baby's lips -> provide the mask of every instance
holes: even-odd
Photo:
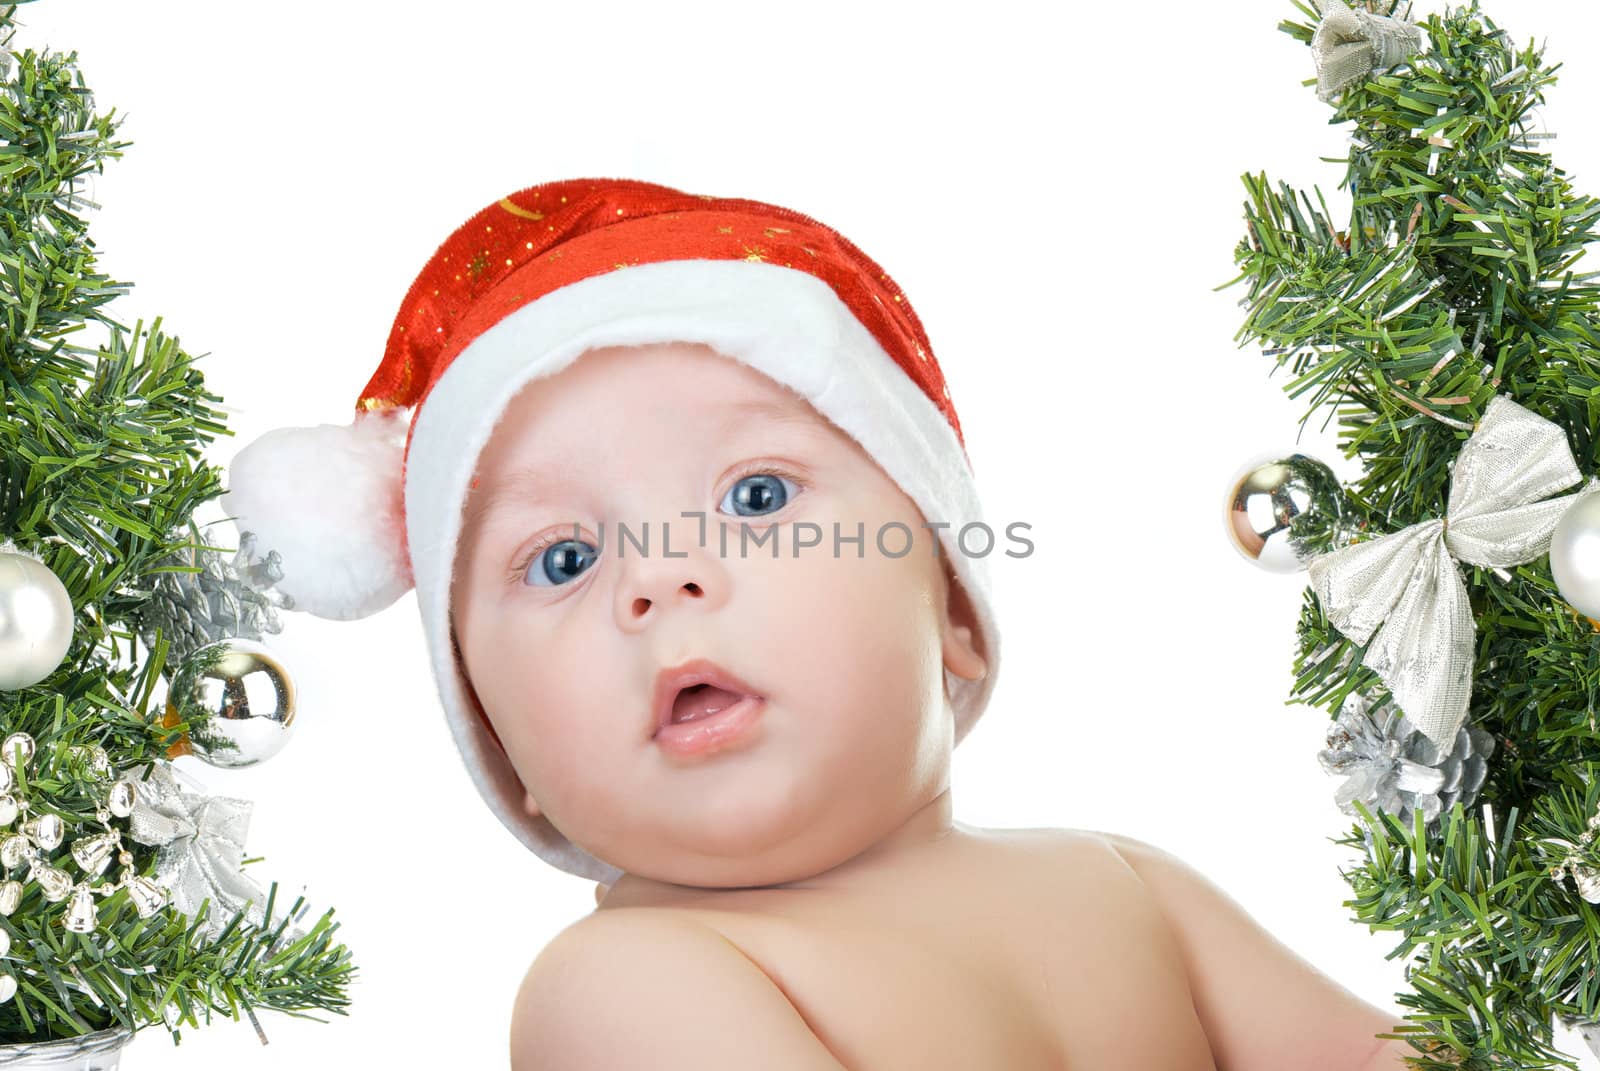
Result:
[[[673,667],[666,667],[658,673],[651,713],[650,732],[652,736],[663,726],[671,723],[680,691],[697,684],[711,685],[735,696],[749,696],[760,697],[764,694],[709,659],[697,658]]]

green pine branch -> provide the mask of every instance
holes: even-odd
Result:
[[[1364,540],[1444,515],[1451,463],[1494,395],[1503,394],[1564,428],[1584,476],[1596,472],[1600,403],[1600,273],[1577,270],[1600,220],[1600,200],[1575,192],[1530,122],[1557,71],[1532,44],[1520,48],[1472,2],[1420,20],[1427,42],[1406,64],[1348,87],[1335,99],[1331,124],[1352,124],[1341,189],[1349,191],[1348,225],[1339,229],[1320,189],[1311,197],[1261,173],[1243,175],[1245,234],[1234,249],[1239,274],[1220,288],[1246,284],[1239,346],[1258,342],[1277,367],[1291,366],[1286,393],[1309,396],[1306,417],[1325,405],[1337,419],[1341,449],[1361,462],[1362,476],[1345,490]],[[1390,958],[1409,957],[1404,1005],[1416,1068],[1523,1069],[1577,1066],[1552,1046],[1554,1016],[1600,1020],[1600,914],[1552,870],[1575,844],[1587,866],[1600,864],[1582,837],[1600,802],[1596,778],[1600,627],[1562,600],[1545,557],[1506,571],[1459,564],[1477,624],[1471,720],[1497,740],[1486,783],[1470,812],[1459,805],[1432,824],[1403,827],[1392,815],[1368,813],[1339,844],[1360,850],[1362,862],[1342,873],[1353,890],[1353,920],[1401,935]],[[1353,690],[1381,703],[1391,698],[1375,673],[1360,664],[1366,649],[1338,633],[1308,587],[1299,621],[1291,702],[1323,707],[1331,717]],[[1280,30],[1308,45],[1321,12],[1294,1],[1306,21],[1283,21]]]
[[[183,724],[163,726],[150,701],[164,672],[168,644],[159,633],[148,651],[135,642],[134,620],[178,551],[203,545],[192,513],[222,492],[221,471],[203,461],[203,447],[228,430],[194,358],[156,321],[127,328],[109,306],[130,287],[96,271],[96,251],[83,215],[82,181],[122,154],[115,111],[98,113],[73,54],[26,49],[13,53],[0,90],[0,538],[40,558],[66,587],[77,613],[71,647],[56,671],[33,686],[0,694],[0,735],[26,731],[38,745],[13,794],[64,820],[68,836],[50,861],[81,878],[66,850],[77,836],[104,830],[97,817],[108,783],[85,758],[99,748],[119,772],[163,760]],[[11,954],[0,966],[18,980],[18,993],[0,1006],[0,1043],[70,1036],[116,1024],[135,1030],[164,1023],[177,1041],[180,1026],[261,1007],[296,1015],[317,1011],[343,1013],[355,968],[328,911],[301,936],[286,929],[304,902],[282,913],[273,884],[266,922],[256,927],[237,915],[215,939],[207,939],[200,920],[167,908],[141,920],[124,890],[97,901],[99,926],[81,935],[62,928],[63,903],[46,903],[36,883],[27,882],[21,904],[0,923],[11,938]],[[153,873],[157,851],[123,836],[138,874]],[[12,45],[17,5],[0,6],[0,49]]]
[[[215,938],[205,938],[201,923],[213,908],[209,904],[193,918],[169,911],[141,920],[120,892],[102,903],[96,941],[61,930],[56,910],[28,911],[27,900],[12,919],[21,919],[12,943],[25,942],[44,979],[21,977],[18,995],[6,1006],[15,1005],[16,1028],[0,1035],[0,1040],[66,1036],[118,1025],[134,1030],[165,1021],[177,1040],[182,1024],[210,1023],[213,1010],[237,1020],[242,1010],[266,1008],[308,1019],[311,1008],[343,1014],[348,1002],[345,991],[352,972],[347,949],[332,940],[338,925],[328,911],[298,938],[287,931],[293,917],[303,909],[299,898],[286,913],[278,908],[276,882],[269,890],[264,925],[251,926],[237,913]]]

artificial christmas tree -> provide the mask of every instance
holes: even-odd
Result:
[[[1521,49],[1473,3],[1415,22],[1388,4],[1354,9],[1333,0],[1279,27],[1312,49],[1319,98],[1333,103],[1332,123],[1353,123],[1342,186],[1351,194],[1349,226],[1336,229],[1324,200],[1247,174],[1246,233],[1234,253],[1249,288],[1240,345],[1255,341],[1296,374],[1284,390],[1336,408],[1344,452],[1361,460],[1363,475],[1340,494],[1270,500],[1278,464],[1252,465],[1230,492],[1230,533],[1253,561],[1269,549],[1312,574],[1299,623],[1292,699],[1344,717],[1331,728],[1324,766],[1347,777],[1338,794],[1361,818],[1343,844],[1361,855],[1347,871],[1356,921],[1400,933],[1410,990],[1401,994],[1417,1068],[1575,1068],[1552,1044],[1555,1019],[1583,1028],[1600,1017],[1600,856],[1592,843],[1600,818],[1600,626],[1592,555],[1600,484],[1600,288],[1575,269],[1600,220],[1600,202],[1575,192],[1528,124],[1556,70],[1531,43]]]
[[[201,448],[225,429],[193,359],[161,326],[123,325],[107,307],[129,287],[96,272],[81,183],[124,149],[114,111],[99,115],[71,54],[11,50],[16,6],[0,6],[0,1064],[81,1051],[84,1066],[113,1067],[119,1047],[140,1028],[165,1023],[176,1042],[180,1026],[255,1009],[343,1011],[354,968],[328,911],[303,927],[304,900],[288,905],[241,872],[248,803],[189,789],[168,760],[177,753],[263,757],[282,743],[295,707],[288,675],[256,640],[279,627],[272,616],[275,561],[240,576],[217,557],[192,520],[197,507],[221,495],[219,472],[201,461]],[[185,683],[151,702],[164,678]]]

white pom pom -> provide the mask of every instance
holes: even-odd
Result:
[[[228,468],[228,490],[220,501],[240,532],[255,532],[258,558],[276,550],[282,557],[283,578],[273,586],[294,601],[291,609],[334,620],[363,618],[389,606],[414,585],[405,551],[401,478],[406,428],[402,410],[390,408],[359,415],[353,424],[281,428],[268,432],[239,451]]]

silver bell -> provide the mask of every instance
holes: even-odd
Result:
[[[91,889],[86,885],[80,885],[73,891],[64,922],[65,928],[76,933],[89,933],[95,929],[97,922],[97,914]]]

